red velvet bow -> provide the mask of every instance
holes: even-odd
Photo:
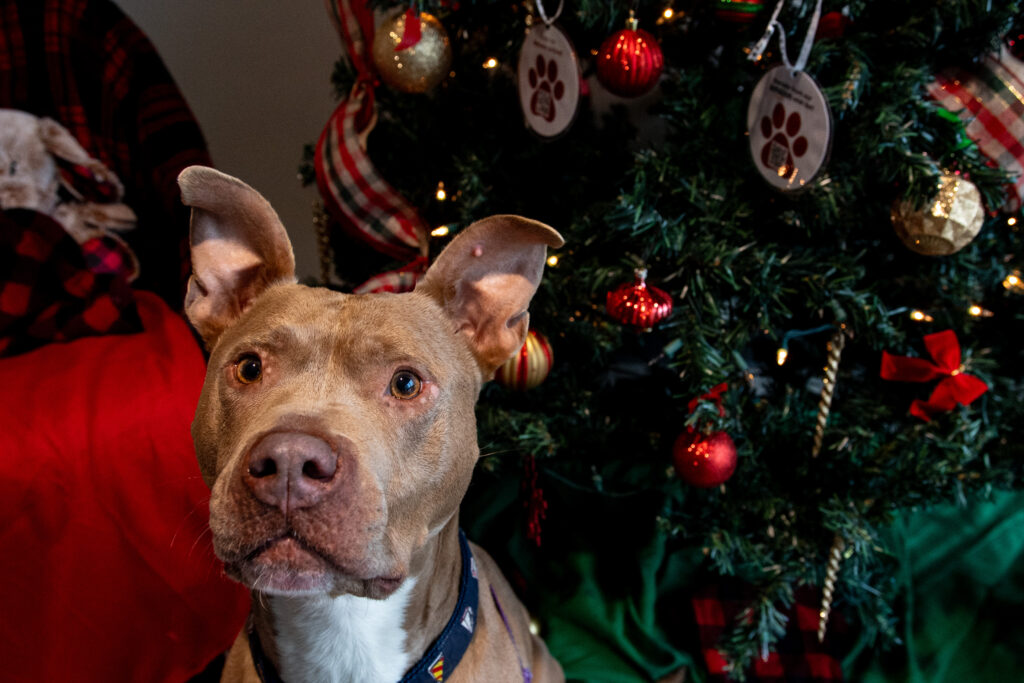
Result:
[[[688,412],[692,414],[701,400],[712,400],[716,404],[720,417],[724,417],[726,413],[722,404],[723,400],[722,395],[728,388],[727,383],[721,383],[713,388],[707,393],[691,400],[688,405]]]
[[[942,377],[927,401],[916,399],[911,403],[910,413],[928,422],[936,414],[952,410],[957,404],[968,405],[988,390],[988,386],[978,378],[964,373],[961,364],[961,350],[955,334],[952,329],[924,336],[924,343],[934,362],[921,358],[895,356],[883,351],[880,374],[883,379],[912,382],[925,382]]]

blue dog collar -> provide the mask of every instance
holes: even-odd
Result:
[[[461,660],[469,646],[476,628],[479,596],[478,576],[476,564],[464,533],[460,528],[459,535],[462,563],[458,601],[452,615],[439,637],[422,658],[405,674],[400,683],[435,683],[446,680]]]

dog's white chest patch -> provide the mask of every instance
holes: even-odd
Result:
[[[275,642],[281,664],[281,676],[284,680],[323,683],[393,683],[401,678],[414,661],[405,648],[406,635],[403,626],[406,608],[415,580],[408,578],[395,593],[384,601],[350,596],[304,596],[298,597],[268,596],[274,616]]]

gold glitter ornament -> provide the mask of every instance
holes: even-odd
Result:
[[[834,597],[836,581],[839,573],[845,542],[843,538],[837,533],[834,538],[829,554],[822,594],[822,600],[819,612],[819,621],[817,634],[819,643],[824,640],[831,611]]]
[[[898,202],[893,205],[891,216],[896,233],[907,247],[920,254],[932,256],[942,256],[952,254],[960,250],[972,241],[980,231],[984,217],[984,206],[979,191],[973,183],[961,177],[946,173],[939,178],[937,196],[921,209],[915,209],[911,202]]]
[[[390,86],[402,92],[418,94],[427,92],[439,84],[448,73],[452,62],[452,50],[449,38],[441,22],[433,16],[425,12],[419,14],[421,25],[421,37],[417,43],[404,49],[396,50],[405,33],[406,13],[398,12],[383,21],[375,32],[372,48],[373,61],[382,80]]]
[[[812,452],[812,457],[817,457],[821,450],[823,443],[824,434],[836,385],[838,374],[838,366],[846,340],[843,329],[837,329],[833,335],[827,347],[828,355],[816,422]]]

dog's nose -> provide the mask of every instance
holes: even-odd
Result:
[[[242,477],[259,500],[280,509],[286,514],[291,510],[313,506],[330,490],[338,468],[338,456],[328,443],[319,437],[303,433],[289,432],[274,432],[262,438],[250,451],[247,468]]]

